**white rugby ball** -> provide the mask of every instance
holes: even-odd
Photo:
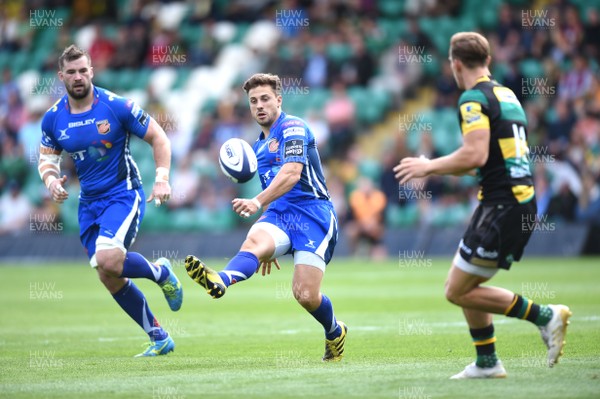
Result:
[[[233,138],[228,140],[221,146],[219,156],[219,162],[221,169],[226,176],[236,183],[244,183],[252,179],[257,170],[257,159],[253,149],[246,141],[238,138]]]

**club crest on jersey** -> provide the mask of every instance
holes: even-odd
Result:
[[[105,120],[104,120],[96,122],[96,125],[98,133],[104,135],[110,132],[110,124],[107,119]]]
[[[274,138],[270,140],[268,144],[268,148],[270,153],[274,153],[278,151],[279,147],[279,142],[277,141],[278,140]]]

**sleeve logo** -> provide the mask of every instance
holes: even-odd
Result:
[[[463,121],[467,124],[471,124],[481,120],[482,116],[481,105],[477,103],[468,103],[461,106],[461,112]]]
[[[304,142],[301,140],[290,140],[285,142],[284,149],[284,158],[295,157],[300,157],[304,156]]]
[[[305,134],[305,129],[302,127],[291,127],[284,130],[283,131],[283,139],[287,138],[291,136],[300,136],[305,137],[306,133]]]

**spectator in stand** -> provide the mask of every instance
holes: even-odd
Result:
[[[198,197],[201,177],[192,164],[192,156],[190,155],[182,159],[181,160],[173,176],[172,185],[172,194],[171,198],[167,204],[169,209],[188,208],[193,207]]]
[[[519,32],[522,28],[521,26],[514,17],[514,13],[511,5],[507,4],[503,4],[499,7],[498,14],[498,24],[496,28],[496,34],[500,45],[504,45],[509,36],[511,32]]]
[[[600,227],[600,188],[594,176],[591,172],[586,170],[582,175],[582,179],[583,189],[578,201],[576,209],[576,220],[580,222],[586,222]]]
[[[325,117],[330,128],[329,154],[335,158],[343,157],[347,150],[352,144],[354,140],[354,129],[356,108],[354,103],[347,94],[346,88],[342,82],[338,81],[332,85],[332,96],[325,106]]]
[[[517,62],[507,62],[507,70],[502,80],[503,86],[510,88],[522,104],[527,100],[523,97],[523,82],[525,77],[517,66]]]
[[[383,244],[383,239],[385,231],[384,216],[387,201],[384,193],[375,187],[372,181],[366,177],[360,177],[357,183],[357,188],[350,195],[349,200],[352,216],[352,221],[347,224],[347,230],[352,252],[355,256],[359,249],[359,244],[361,240],[366,240],[369,245],[369,256],[375,259],[382,259],[386,257],[386,250]]]
[[[330,63],[325,54],[326,42],[323,37],[315,36],[311,44],[310,53],[307,59],[306,67],[304,71],[303,78],[307,85],[311,87],[324,87],[328,85],[329,76],[330,74]]]
[[[584,52],[588,58],[599,60],[600,58],[600,17],[597,9],[590,7],[587,11],[587,22],[584,28],[583,44]]]
[[[342,76],[346,84],[350,85],[367,86],[370,80],[375,75],[375,61],[369,51],[368,51],[362,38],[356,35],[351,39],[352,52],[352,56],[344,65],[342,69]]]
[[[32,210],[32,206],[26,196],[21,192],[21,188],[18,182],[13,180],[9,182],[8,189],[0,199],[0,235],[21,233],[28,228],[30,215]]]
[[[576,122],[576,115],[568,101],[560,99],[556,101],[554,109],[555,113],[553,120],[548,123],[548,139],[551,145],[557,145],[561,148],[565,148],[570,140],[572,130]]]
[[[8,100],[3,109],[0,109],[0,114],[4,114],[6,118],[6,122],[7,134],[12,137],[16,139],[18,131],[23,124],[26,120],[26,114],[24,106],[17,91],[10,91],[8,96]]]
[[[37,97],[29,100],[27,114],[25,123],[22,124],[18,132],[18,136],[17,140],[21,147],[26,161],[32,165],[37,163],[39,148],[39,139],[41,130],[41,123],[43,115],[50,106],[43,97]]]
[[[89,49],[90,56],[94,61],[94,70],[96,73],[105,69],[108,67],[115,53],[115,45],[104,34],[102,25],[98,23],[95,26],[95,37]]]
[[[139,68],[143,65],[143,61],[146,53],[147,41],[145,30],[143,25],[137,23],[130,26],[123,26],[119,28],[118,37],[114,54],[109,64],[111,68],[118,69],[125,68],[132,69]]]
[[[583,35],[584,31],[577,10],[574,6],[567,6],[566,9],[560,10],[554,9],[551,18],[555,18],[557,27],[559,29],[551,29],[551,35],[554,45],[554,59],[558,62],[571,55],[579,49],[582,43]]]
[[[306,121],[311,128],[312,133],[313,132],[319,153],[322,159],[327,159],[329,155],[328,154],[328,144],[330,135],[330,131],[329,126],[327,122],[324,118],[321,111],[313,109],[308,111],[306,117]]]
[[[436,93],[435,108],[439,109],[443,108],[454,107],[458,100],[460,93],[454,79],[451,68],[449,63],[446,62],[442,64],[441,75],[437,78],[435,84],[436,88],[435,93]]]
[[[19,97],[19,92],[18,87],[16,82],[13,78],[11,70],[7,65],[2,72],[2,83],[0,86],[0,114],[2,111],[2,107],[8,103],[10,98],[15,94]]]
[[[576,54],[573,58],[572,67],[565,71],[560,80],[558,88],[558,94],[561,99],[572,100],[576,100],[585,96],[589,91],[592,84],[593,74],[589,67],[587,58],[581,54]]]

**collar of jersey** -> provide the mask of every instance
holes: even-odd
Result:
[[[280,115],[280,116],[271,127],[270,130],[269,135],[270,137],[270,133],[276,129],[277,127],[286,116],[286,113],[282,111]],[[265,133],[261,131],[259,138],[262,140],[266,138],[264,134]]]

